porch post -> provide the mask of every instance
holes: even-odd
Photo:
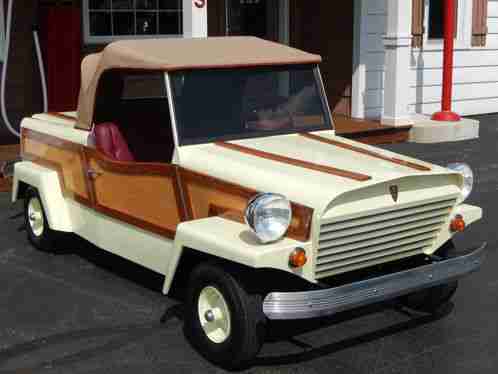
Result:
[[[385,68],[383,114],[381,120],[382,124],[393,126],[401,126],[413,124],[410,114],[409,108],[410,88],[410,79],[411,75],[410,66],[411,39],[412,9],[412,0],[387,0],[387,31],[384,37],[384,44],[386,53],[385,62]]]
[[[454,30],[455,8],[455,0],[444,0],[444,43],[443,66],[443,78],[441,111],[434,113],[431,120],[441,121],[457,122],[461,120],[460,116],[452,111],[452,99],[453,77],[453,64],[454,42]]]
[[[208,36],[207,13],[207,0],[183,0],[183,36],[187,38],[203,38]]]

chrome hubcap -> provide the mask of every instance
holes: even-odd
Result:
[[[230,336],[231,328],[231,318],[228,306],[222,294],[213,286],[207,286],[201,292],[198,301],[198,313],[201,326],[207,337],[213,342],[217,344],[221,344]]]
[[[41,202],[36,196],[30,199],[28,206],[28,218],[29,224],[34,235],[38,237],[42,235],[44,230],[44,220]]]

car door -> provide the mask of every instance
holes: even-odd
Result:
[[[181,202],[180,190],[178,184],[177,167],[171,163],[174,145],[164,73],[159,71],[129,70],[118,69],[103,73],[96,96],[94,136],[95,148],[87,148],[85,152],[88,184],[92,197],[93,209],[115,220],[127,223],[135,228],[156,234],[169,239],[174,239],[177,225],[185,219],[185,210]],[[99,127],[112,125],[120,135],[122,146],[129,148],[130,162],[115,157],[103,146],[110,143],[104,133],[95,130]]]
[[[155,163],[120,162],[112,160],[97,150],[88,148],[86,154],[88,168],[87,174],[94,207],[96,211],[115,219],[133,225],[140,229],[154,233],[170,239],[174,239],[177,225],[185,219],[185,212],[182,204],[177,175],[177,167],[171,164]]]

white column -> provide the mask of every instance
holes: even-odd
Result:
[[[387,0],[387,31],[384,37],[384,44],[386,52],[385,63],[384,104],[384,109],[382,119],[383,124],[394,126],[400,126],[413,124],[409,110],[410,86],[410,58],[411,48],[412,0]]]
[[[203,38],[208,36],[207,13],[207,0],[183,0],[183,36],[186,38]]]

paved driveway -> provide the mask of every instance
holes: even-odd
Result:
[[[217,373],[222,371],[205,362],[187,343],[182,335],[181,306],[178,301],[160,295],[161,278],[147,271],[77,240],[67,247],[67,253],[53,256],[37,252],[28,245],[20,218],[21,206],[10,206],[7,194],[0,194],[0,373]],[[287,323],[271,325],[272,336],[249,373],[475,373],[496,373],[498,369],[498,256],[496,251],[498,226],[498,150],[498,116],[486,116],[482,118],[481,140],[430,146],[403,144],[388,148],[441,164],[453,161],[465,161],[472,165],[477,174],[478,186],[469,201],[485,208],[484,220],[473,227],[458,241],[459,245],[469,246],[487,240],[492,250],[481,272],[462,282],[452,305],[441,318],[429,318],[404,314],[391,304],[380,305],[342,314],[333,318],[304,324]]]

